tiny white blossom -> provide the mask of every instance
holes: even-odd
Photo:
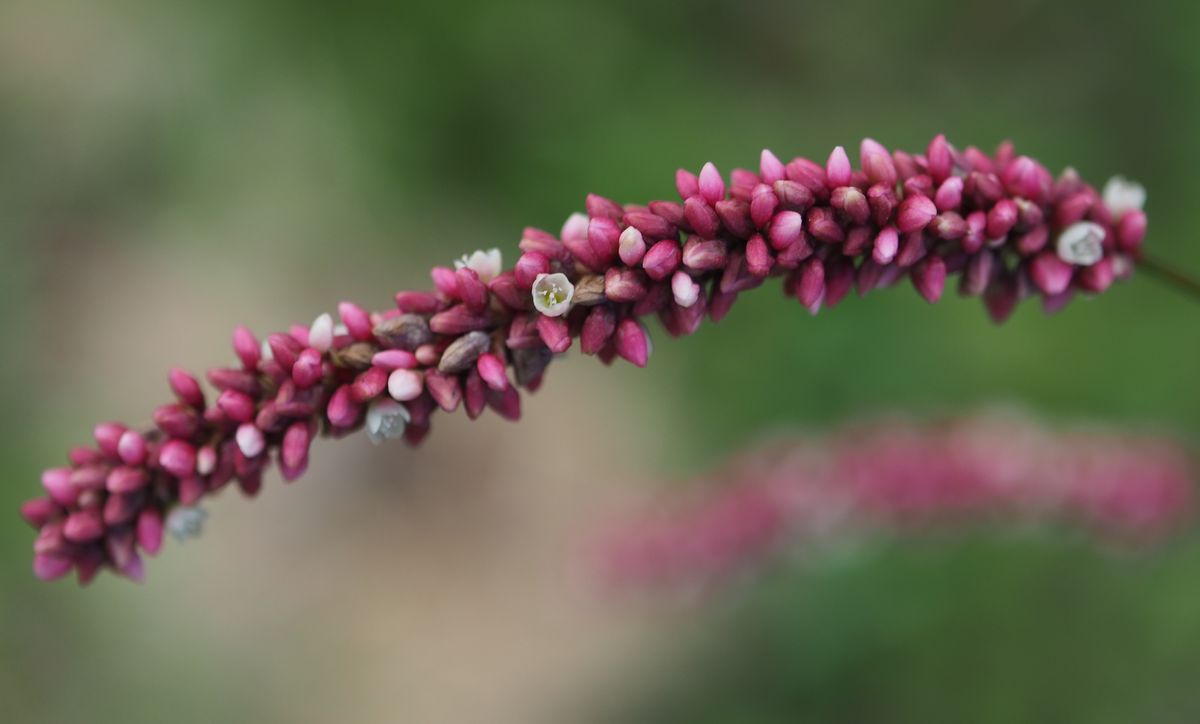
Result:
[[[1067,227],[1059,236],[1056,245],[1056,250],[1059,258],[1068,263],[1084,266],[1090,266],[1100,261],[1103,256],[1103,250],[1102,243],[1105,237],[1104,228],[1092,222],[1079,222]]]
[[[1107,181],[1103,190],[1103,202],[1108,208],[1115,220],[1128,211],[1142,210],[1146,200],[1146,189],[1140,184],[1129,180],[1121,176],[1114,176]]]
[[[386,440],[400,438],[404,433],[407,425],[411,418],[407,408],[394,400],[386,398],[379,398],[370,405],[366,418],[366,426],[369,438],[373,444],[379,444]]]
[[[208,514],[204,509],[197,506],[184,506],[180,505],[175,507],[168,513],[165,523],[167,531],[178,541],[182,542],[190,538],[198,538],[202,532],[203,524]]]
[[[331,348],[333,343],[334,327],[332,318],[330,314],[324,313],[317,317],[311,325],[309,333],[309,346],[321,352],[326,352]]]
[[[568,311],[574,292],[574,286],[563,273],[547,274],[543,273],[536,276],[532,289],[533,302],[536,309],[544,315],[554,317],[563,315]]]
[[[487,250],[478,250],[469,255],[465,255],[453,263],[456,269],[468,268],[476,272],[482,282],[486,283],[502,272],[502,256],[498,247]]]

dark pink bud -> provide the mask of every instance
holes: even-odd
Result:
[[[411,369],[416,367],[414,357],[412,366],[401,366],[386,368],[379,366],[374,366],[364,371],[357,376],[351,387],[350,395],[353,402],[361,405],[379,396],[387,389],[389,374],[393,369]]]
[[[684,205],[684,213],[687,223],[696,234],[708,238],[716,235],[720,228],[720,220],[715,211],[706,201],[698,196],[687,198]]]
[[[916,264],[911,271],[913,283],[919,294],[930,303],[936,303],[940,298],[944,289],[946,277],[946,267],[944,261],[938,255],[929,255]]]
[[[247,395],[236,390],[229,389],[222,392],[217,399],[217,407],[231,420],[238,422],[245,422],[253,419],[256,411],[256,403],[254,399]]]
[[[713,163],[708,162],[703,167],[699,175],[698,184],[699,195],[710,204],[714,204],[725,197],[726,187],[721,175]]]
[[[987,216],[986,235],[991,239],[1004,239],[1017,223],[1019,213],[1017,205],[1011,199],[1001,199],[992,207]]]
[[[638,300],[645,296],[647,289],[645,274],[637,270],[627,269],[610,268],[605,275],[605,295],[609,301],[618,303],[633,302]]]
[[[82,493],[86,491],[98,491],[104,488],[109,469],[106,465],[92,465],[71,470],[69,481],[71,486]],[[79,501],[79,505],[86,505],[85,496],[81,495]]]
[[[361,407],[353,401],[350,385],[341,385],[335,391],[330,398],[325,414],[333,426],[345,428],[353,426],[358,420],[361,412]]]
[[[1029,266],[1030,278],[1038,288],[1048,295],[1057,295],[1065,292],[1070,285],[1073,273],[1073,266],[1059,258],[1056,252],[1052,250],[1045,250],[1033,258]]]
[[[1106,257],[1092,265],[1079,270],[1077,277],[1079,286],[1085,291],[1092,293],[1102,293],[1111,285],[1115,278],[1115,273],[1112,258]]]
[[[305,467],[307,463],[312,436],[312,429],[308,421],[298,421],[291,424],[286,431],[280,448],[281,460],[286,467],[296,469]]]
[[[166,471],[175,477],[182,478],[189,476],[195,471],[196,461],[196,452],[194,447],[189,443],[179,439],[171,439],[166,442],[159,452],[159,465]]]
[[[448,375],[430,369],[425,376],[425,388],[436,403],[444,410],[451,413],[456,409],[462,400],[462,392],[458,375],[454,374]]]
[[[775,260],[778,265],[787,269],[794,269],[798,267],[800,262],[812,255],[813,249],[803,235],[790,246],[778,252]]]
[[[552,317],[544,315],[538,315],[537,322],[537,327],[540,337],[548,348],[555,353],[565,352],[571,345],[572,339],[570,335],[567,320],[563,317]]]
[[[195,475],[190,475],[181,479],[179,485],[179,497],[180,503],[186,506],[194,505],[207,493],[207,487],[203,478]],[[231,464],[233,458],[231,453]]]
[[[995,265],[995,257],[990,250],[984,249],[972,256],[968,262],[962,281],[962,292],[968,295],[978,296],[986,290],[991,282]]]
[[[938,210],[944,212],[958,209],[961,204],[964,185],[963,179],[958,176],[951,176],[943,181],[937,190],[934,199],[935,204]]]
[[[795,158],[785,166],[788,180],[792,181],[806,188],[817,198],[826,198],[828,193],[826,186],[826,173],[824,167],[808,159],[802,158]]]
[[[815,257],[811,257],[803,263],[798,271],[799,276],[796,288],[796,297],[810,312],[815,314],[820,308],[825,292],[825,268],[821,260]]]
[[[128,465],[139,466],[145,461],[147,448],[145,440],[141,434],[132,430],[127,430],[118,441],[118,454],[122,461]]]
[[[1001,324],[1009,317],[1014,310],[1019,297],[1019,290],[1016,280],[1010,275],[1003,275],[995,279],[984,295],[984,302],[989,315],[996,324]]]
[[[145,487],[150,481],[149,475],[144,468],[129,466],[116,466],[108,475],[106,482],[106,488],[113,493],[130,493]]]
[[[61,509],[59,505],[49,498],[36,498],[21,504],[20,513],[23,519],[35,528],[40,528],[61,514]]]
[[[1035,254],[1045,248],[1048,240],[1048,229],[1044,226],[1037,226],[1030,229],[1018,237],[1016,244],[1016,248],[1019,253],[1024,256],[1029,256]]]
[[[1035,203],[1021,198],[1013,200],[1018,210],[1018,229],[1028,229],[1033,227],[1042,225],[1044,221],[1044,213],[1041,207]]]
[[[603,265],[611,264],[618,254],[618,240],[622,230],[617,221],[611,218],[602,216],[592,218],[589,223],[588,230],[588,241],[591,246],[596,259]]]
[[[809,235],[825,243],[842,243],[845,238],[845,231],[838,222],[834,210],[828,207],[814,207],[808,210],[806,221]]]
[[[476,362],[476,368],[481,378],[490,389],[501,391],[509,385],[506,367],[503,361],[496,355],[489,353],[483,353]]]
[[[510,386],[501,391],[485,390],[485,399],[487,404],[503,418],[510,421],[518,421],[521,415],[520,394],[515,387]]]
[[[848,257],[857,257],[865,253],[871,247],[872,239],[872,227],[865,226],[856,226],[852,228],[847,232],[846,239],[842,246],[842,255]]]
[[[669,223],[677,227],[685,224],[686,222],[683,205],[675,202],[658,200],[649,202],[647,206],[649,212],[663,219]],[[627,212],[634,209],[630,208]]]
[[[871,259],[865,259],[861,264],[856,274],[856,286],[858,294],[862,297],[879,286],[885,270],[887,267],[877,263]]]
[[[969,146],[963,152],[963,157],[967,166],[971,170],[992,173],[995,171],[995,164],[989,156],[979,149],[973,146]],[[1011,143],[1008,147],[1010,154],[1008,158],[1000,159],[996,159],[1001,163],[1006,163],[1011,157]]]
[[[539,252],[525,252],[517,261],[514,268],[516,283],[526,291],[526,297],[538,274],[550,274],[550,258]]]
[[[463,399],[465,409],[469,418],[473,420],[479,417],[487,403],[487,388],[475,369],[471,369],[467,374],[464,384]]]
[[[454,269],[447,267],[438,266],[431,269],[431,279],[438,293],[444,297],[453,300],[459,300],[459,293],[458,280]]]
[[[957,213],[952,211],[948,211],[940,214],[933,219],[928,228],[935,237],[944,240],[957,240],[966,235],[968,229],[966,221]]]
[[[479,313],[486,309],[488,302],[488,288],[481,280],[477,272],[464,266],[454,272],[457,280],[458,295],[467,309],[473,313]]]
[[[825,284],[824,305],[829,308],[833,308],[847,295],[854,283],[855,277],[855,270],[853,264],[847,256],[833,256],[825,265]]]
[[[39,554],[34,556],[33,563],[33,572],[38,579],[44,581],[51,581],[63,577],[73,569],[73,561],[68,557],[59,555]]]
[[[586,354],[595,354],[605,347],[614,334],[616,327],[616,320],[614,310],[608,305],[600,305],[593,308],[585,319],[581,332],[581,349]]]
[[[616,328],[614,339],[616,353],[639,368],[644,368],[648,361],[650,350],[648,335],[643,327],[635,318],[625,318],[619,322]]]
[[[236,355],[242,363],[244,368],[248,370],[255,370],[261,358],[261,345],[257,337],[247,328],[243,326],[239,326],[233,331],[232,344]]]
[[[513,272],[506,271],[493,278],[488,284],[489,290],[498,300],[511,309],[522,311],[526,311],[532,308],[532,301],[529,287],[522,288]]]
[[[343,301],[338,304],[338,313],[350,336],[357,341],[369,341],[374,337],[372,332],[373,326],[370,316],[363,308],[349,301]]]
[[[953,160],[951,148],[944,135],[940,133],[932,140],[927,149],[926,160],[929,174],[935,182],[939,184],[949,177],[953,170]]]
[[[1052,181],[1048,172],[1032,159],[1026,156],[1021,156],[1014,159],[1004,168],[1001,179],[1007,191],[1012,194],[1034,201],[1039,201],[1048,195]]]
[[[146,508],[138,515],[137,524],[137,542],[141,549],[153,556],[162,548],[163,530],[163,521],[162,512],[157,508]]]
[[[118,448],[120,439],[127,430],[126,426],[113,422],[107,422],[96,425],[93,431],[93,435],[101,452],[110,459],[119,457]]]
[[[459,304],[432,316],[429,321],[429,327],[434,333],[446,335],[460,335],[468,332],[486,329],[491,323],[491,317],[486,313],[474,313],[467,309],[465,305]]]
[[[72,465],[79,466],[101,463],[105,461],[104,455],[99,451],[93,448],[85,446],[75,446],[70,449],[68,453],[68,458]]]
[[[1118,221],[1116,231],[1117,246],[1124,252],[1135,252],[1140,248],[1147,229],[1147,218],[1144,212],[1140,210],[1132,210],[1123,214]]]
[[[860,159],[862,168],[870,184],[882,184],[890,187],[895,185],[897,181],[897,170],[887,149],[872,139],[866,138],[861,142],[860,151]]]
[[[199,428],[199,419],[194,409],[178,404],[169,404],[157,407],[153,414],[153,419],[156,426],[167,435],[175,437],[188,438],[196,434]]]
[[[437,312],[443,304],[433,295],[425,292],[409,291],[400,291],[395,296],[395,303],[398,310],[403,313],[428,315]]]
[[[304,346],[290,335],[278,333],[269,335],[267,339],[268,345],[272,352],[273,359],[285,370],[290,372],[291,369]],[[212,381],[211,371],[208,378]]]
[[[715,210],[722,224],[729,234],[742,239],[749,238],[755,231],[755,226],[750,215],[750,206],[746,201],[738,200],[723,200],[716,203]]]
[[[893,186],[885,186],[881,184],[876,184],[868,189],[867,198],[871,211],[871,215],[876,225],[881,227],[887,224],[898,203]]]
[[[62,532],[64,538],[74,543],[83,543],[99,539],[104,533],[105,528],[100,511],[95,509],[84,509],[70,514],[65,521]]]
[[[661,239],[675,239],[679,233],[677,227],[661,217],[649,212],[630,212],[625,215],[624,219],[625,223],[637,229],[646,237]]]
[[[789,180],[782,180],[775,183],[772,187],[781,208],[788,210],[803,212],[815,203],[814,192],[803,184]],[[823,184],[820,188],[821,198],[826,198],[828,194]]]
[[[893,154],[893,158],[900,180],[906,180],[923,172],[915,159],[911,154],[897,149]]]
[[[261,391],[261,386],[255,374],[250,371],[225,368],[216,368],[208,371],[206,375],[210,383],[219,390],[235,390],[251,396],[257,396]]]
[[[747,270],[752,274],[760,278],[764,278],[770,273],[775,261],[767,244],[761,235],[755,234],[747,243],[745,255]]]
[[[903,197],[920,196],[933,197],[936,187],[931,177],[925,174],[921,174],[905,180],[903,184]]]
[[[768,233],[772,248],[778,251],[788,248],[802,237],[804,220],[800,213],[788,210],[778,212],[771,221]]]
[[[550,233],[534,227],[525,227],[522,238],[518,245],[522,252],[536,251],[544,254],[550,258],[562,261],[567,261],[566,248],[556,235]]]
[[[677,169],[675,178],[676,187],[681,199],[685,199],[699,193],[699,186],[697,176],[684,169]]]
[[[832,151],[826,165],[826,175],[827,185],[831,188],[848,186],[851,182],[852,174],[852,167],[845,150],[842,146],[837,146]]]
[[[727,247],[725,242],[718,239],[702,239],[693,237],[683,246],[682,257],[683,265],[695,271],[708,271],[723,268],[727,262]]]
[[[916,195],[905,198],[900,204],[897,217],[897,226],[900,232],[905,234],[924,229],[937,214],[937,208],[933,201],[925,196]]]
[[[871,211],[866,195],[857,188],[850,185],[833,189],[830,200],[830,206],[842,213],[852,224],[865,224],[870,217]]]
[[[752,222],[756,228],[764,228],[771,220],[779,204],[779,199],[772,188],[764,184],[760,184],[753,190],[749,209]]]
[[[323,366],[323,359],[321,353],[312,348],[307,348],[300,353],[292,371],[292,381],[301,389],[307,389],[318,383],[322,378],[324,373]]]
[[[1057,227],[1062,228],[1083,220],[1087,218],[1095,199],[1094,193],[1085,190],[1071,194],[1057,203],[1054,212],[1054,223]]]
[[[679,266],[682,256],[678,242],[672,239],[665,239],[656,243],[648,249],[642,261],[643,268],[648,276],[656,281],[664,279],[672,274]]]
[[[915,264],[927,254],[927,246],[923,232],[913,232],[903,236],[896,258],[896,265],[900,268],[907,268]]]
[[[587,213],[593,220],[598,217],[607,218],[613,220],[619,220],[623,217],[624,211],[621,206],[614,201],[595,194],[588,194],[586,198],[585,207]]]
[[[69,507],[75,504],[80,491],[70,484],[70,480],[73,470],[69,468],[52,468],[43,472],[41,478],[42,485],[53,501],[60,505]]]
[[[183,403],[202,410],[205,405],[205,397],[197,380],[191,375],[179,368],[172,368],[168,374],[168,383],[174,393]]]

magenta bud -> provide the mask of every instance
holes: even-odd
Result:
[[[1140,210],[1131,210],[1123,214],[1118,221],[1116,231],[1117,246],[1124,252],[1136,252],[1142,244],[1147,228],[1147,218],[1144,212]]]
[[[948,142],[943,134],[939,134],[929,144],[926,154],[926,162],[929,174],[936,183],[941,183],[952,175],[953,163],[952,151]]]
[[[968,231],[967,223],[958,213],[951,211],[946,211],[935,217],[928,227],[931,233],[937,238],[950,241],[961,239]]]
[[[205,405],[205,397],[197,380],[191,375],[179,368],[172,368],[168,373],[168,383],[173,392],[181,402],[201,410]]]
[[[119,438],[117,449],[119,457],[128,465],[137,466],[142,464],[146,458],[147,447],[145,440],[141,434],[132,430],[128,430]]]
[[[870,184],[882,184],[890,187],[895,185],[897,181],[897,170],[887,149],[876,141],[869,138],[864,138],[860,146],[860,159],[862,168]]]
[[[97,464],[105,462],[105,456],[99,451],[93,448],[85,446],[75,446],[70,449],[68,453],[68,458],[72,465],[79,466]]]
[[[442,304],[440,300],[432,294],[424,292],[408,291],[400,291],[395,296],[395,303],[398,310],[403,313],[428,315],[436,312],[441,308]]]
[[[605,295],[608,300],[616,303],[633,302],[638,300],[645,296],[647,289],[645,274],[637,270],[627,269],[610,268],[605,275]]]
[[[460,335],[467,332],[486,329],[491,323],[491,318],[486,312],[478,313],[471,312],[465,305],[459,304],[432,316],[429,321],[429,329],[437,334],[448,335]]]
[[[623,217],[624,211],[621,206],[614,201],[595,194],[588,194],[586,198],[585,207],[587,215],[593,219],[598,217],[602,217],[614,220],[619,220]]]
[[[702,198],[695,196],[687,199],[684,204],[684,213],[686,221],[694,233],[706,238],[715,236],[720,228],[720,220],[715,210]]]
[[[315,349],[307,348],[300,353],[295,364],[292,369],[292,379],[296,386],[302,389],[307,389],[318,383],[324,375],[322,354]]]
[[[555,353],[565,352],[571,345],[572,339],[569,333],[569,328],[566,319],[562,317],[552,317],[544,315],[539,315],[536,323],[540,337],[548,348]]]
[[[710,204],[714,204],[725,197],[726,187],[721,175],[713,163],[709,162],[703,166],[698,179],[698,192],[701,197]]]
[[[905,234],[924,229],[937,214],[937,208],[933,201],[925,196],[907,196],[900,204],[897,217],[897,226],[900,232]]]
[[[707,271],[724,268],[728,257],[726,243],[718,239],[703,239],[691,237],[684,246],[681,258],[683,265],[695,271]]]
[[[255,396],[259,395],[261,391],[261,386],[255,373],[244,370],[225,368],[215,368],[208,371],[206,375],[210,383],[219,390],[236,390],[248,395]]]
[[[756,228],[764,228],[772,219],[779,205],[779,198],[771,187],[761,183],[753,190],[749,209],[752,222]]]
[[[66,518],[62,531],[63,537],[72,542],[79,543],[86,543],[100,538],[104,533],[105,528],[101,511],[94,509],[84,509],[72,513]]]
[[[748,238],[755,233],[755,226],[750,215],[750,206],[746,201],[729,199],[720,201],[715,205],[715,210],[719,218],[729,235],[742,239]]]
[[[614,336],[615,350],[620,356],[638,367],[646,367],[650,352],[649,338],[643,326],[635,319],[626,317],[618,323]]]
[[[290,370],[304,346],[290,335],[279,333],[268,335],[267,342],[272,352],[273,359],[285,370],[290,372]]]
[[[550,258],[539,252],[525,252],[517,261],[514,268],[516,283],[528,293],[538,275],[550,273]]]
[[[113,422],[108,422],[95,425],[93,435],[101,452],[110,459],[119,457],[118,448],[120,439],[127,430],[126,426]]]
[[[618,249],[618,241],[622,230],[617,220],[604,216],[592,218],[589,223],[588,232],[588,241],[591,246],[596,258],[602,265],[607,266],[617,257]]]
[[[352,400],[351,385],[340,385],[331,396],[326,411],[326,416],[334,427],[349,428],[357,422],[361,412],[361,407]]]
[[[839,211],[852,223],[857,225],[866,223],[872,214],[866,195],[857,188],[850,186],[843,186],[833,190],[830,200],[830,206]]]
[[[196,461],[196,452],[194,447],[187,442],[179,439],[171,439],[166,442],[159,451],[159,465],[167,472],[176,477],[181,478],[187,477],[195,471]]]
[[[458,279],[453,268],[437,266],[431,269],[430,276],[435,288],[439,294],[446,298],[453,300],[459,300],[459,294]]]
[[[829,157],[826,166],[826,175],[827,185],[831,188],[843,187],[850,185],[853,171],[844,147],[836,146]]]
[[[595,307],[590,311],[583,324],[580,338],[582,351],[586,354],[596,354],[608,344],[616,329],[616,320],[614,310],[608,305],[600,305]]]
[[[767,149],[763,149],[760,155],[760,176],[763,182],[767,184],[772,184],[782,179],[786,178],[786,169],[783,163],[774,153]]]
[[[618,252],[622,262],[631,267],[637,266],[642,260],[646,251],[646,245],[642,233],[630,225],[621,233],[618,243]]]
[[[812,190],[796,181],[784,180],[774,183],[772,188],[781,209],[803,212],[812,206],[816,199]],[[821,198],[827,198],[827,191],[822,184],[820,188]]]
[[[684,169],[677,169],[675,177],[676,187],[681,199],[685,199],[699,193],[699,184],[696,175]]]
[[[25,521],[35,528],[40,528],[61,514],[61,509],[59,505],[49,498],[36,498],[23,503],[20,508],[20,514]]]
[[[675,225],[655,214],[647,212],[630,212],[625,215],[624,220],[627,225],[635,227],[644,235],[651,238],[664,239],[675,239],[679,232]],[[601,270],[602,266],[595,269]]]
[[[236,390],[229,389],[222,392],[217,399],[217,407],[231,420],[238,422],[245,422],[253,419],[256,411],[256,402],[250,396]]]
[[[44,581],[51,581],[63,577],[73,569],[73,562],[69,557],[47,554],[36,554],[33,560],[33,572],[38,579]]]
[[[488,302],[488,289],[475,270],[465,267],[455,270],[457,282],[458,295],[467,309],[474,313],[479,313],[486,309]]]
[[[1115,278],[1115,272],[1112,258],[1106,257],[1092,265],[1079,270],[1077,278],[1080,287],[1085,291],[1092,293],[1102,293],[1111,285]]]
[[[261,345],[257,337],[246,326],[239,326],[233,331],[232,345],[236,355],[242,363],[245,369],[252,370],[256,369],[261,357]]]
[[[481,378],[489,388],[498,391],[504,390],[509,384],[505,363],[497,356],[491,353],[483,353],[476,362],[476,368]]]
[[[187,438],[195,435],[199,428],[199,419],[194,409],[178,404],[167,404],[156,408],[153,414],[153,419],[156,426],[169,436]]]
[[[349,301],[343,301],[338,304],[338,313],[349,335],[357,341],[369,341],[373,339],[373,326],[369,314],[361,307]]]
[[[855,281],[855,269],[853,263],[847,256],[833,256],[825,265],[825,291],[823,303],[827,308],[833,308],[848,294]]]
[[[462,400],[462,391],[457,374],[443,374],[434,370],[426,371],[425,380],[425,386],[433,400],[445,411],[452,412],[458,407]]]
[[[815,257],[811,257],[803,263],[798,271],[799,276],[796,288],[796,298],[814,315],[820,308],[825,292],[825,268],[821,260]]]
[[[70,480],[73,470],[69,468],[54,468],[43,471],[41,478],[41,483],[52,500],[60,505],[69,507],[75,504],[80,491],[70,484]]]
[[[1019,298],[1019,289],[1016,280],[1008,274],[995,279],[984,295],[984,303],[990,317],[997,324],[1003,323],[1012,313]]]
[[[670,201],[656,200],[648,203],[647,208],[649,212],[661,218],[671,224],[677,227],[686,224],[683,205],[679,203]],[[626,207],[626,212],[635,210],[632,206]]]
[[[1018,221],[1019,213],[1017,205],[1011,199],[1001,199],[992,207],[987,216],[986,234],[989,239],[1003,239],[1014,227]]]
[[[476,420],[486,407],[487,401],[487,387],[478,374],[476,370],[472,369],[468,372],[464,383],[463,396],[464,407],[469,419]]]
[[[514,273],[510,271],[505,271],[492,279],[488,284],[489,291],[501,302],[506,306],[514,310],[525,311],[531,309],[532,305],[529,287],[523,288],[518,282]]]
[[[913,283],[919,294],[929,303],[936,303],[940,298],[944,289],[946,277],[946,266],[942,258],[936,255],[928,255],[914,266],[911,273]]]
[[[791,269],[799,268],[799,263],[813,254],[813,249],[803,234],[799,239],[790,246],[778,252],[775,258],[776,263],[782,268]]]
[[[1030,229],[1019,236],[1016,242],[1016,249],[1023,256],[1030,256],[1040,251],[1046,247],[1048,240],[1048,229],[1044,226],[1039,225]]]
[[[142,510],[138,516],[136,524],[136,537],[137,543],[148,555],[155,555],[161,549],[164,525],[161,511],[155,507],[147,507]]]
[[[984,249],[975,254],[969,259],[962,281],[962,292],[968,295],[975,296],[983,294],[991,282],[995,266],[995,257],[990,250]]]
[[[1039,289],[1047,295],[1057,295],[1065,292],[1070,285],[1073,273],[1073,266],[1061,260],[1054,250],[1045,250],[1035,256],[1029,264],[1029,270],[1030,278]]]
[[[1044,198],[1049,192],[1052,181],[1050,174],[1035,161],[1027,156],[1019,156],[1006,165],[1001,175],[1001,180],[1009,193],[1036,202]]]
[[[796,183],[806,188],[817,198],[823,198],[827,196],[825,167],[806,158],[795,158],[785,166],[788,180]]]
[[[956,176],[951,176],[943,181],[938,188],[934,197],[934,201],[938,210],[944,212],[958,209],[962,201],[964,183],[962,177]]]
[[[350,394],[353,402],[361,405],[381,395],[387,388],[390,371],[397,369],[411,369],[416,367],[416,361],[414,356],[412,366],[398,366],[392,367],[374,366],[360,373],[352,384]]]
[[[642,259],[642,267],[650,278],[657,281],[664,279],[673,273],[679,266],[682,256],[678,242],[672,239],[665,239],[653,244]]]
[[[804,220],[799,212],[787,210],[777,213],[771,221],[768,233],[772,248],[778,251],[788,248],[802,237]]]
[[[143,467],[123,466],[116,466],[108,475],[106,481],[106,488],[113,493],[130,493],[145,487],[150,481],[149,475]]]
[[[927,254],[927,246],[923,232],[913,232],[903,236],[895,260],[896,266],[902,269],[907,268],[915,264]]]
[[[285,467],[296,469],[304,468],[307,463],[312,436],[312,430],[308,421],[298,421],[291,424],[285,432],[280,449],[281,461]]]
[[[852,227],[847,233],[846,239],[843,243],[842,248],[842,255],[848,257],[858,257],[867,251],[870,247],[873,239],[872,234],[872,227],[864,225]]]
[[[510,386],[501,391],[485,390],[485,396],[486,404],[494,410],[503,418],[510,421],[518,421],[521,415],[520,395],[516,387]]]
[[[747,269],[754,276],[764,278],[770,273],[775,261],[767,244],[761,235],[756,234],[747,242],[745,254],[745,261]]]
[[[871,259],[865,259],[860,265],[856,274],[855,283],[859,297],[864,297],[871,291],[879,287],[885,271],[888,267],[877,263]]]
[[[833,244],[843,242],[845,238],[845,232],[837,220],[834,210],[829,207],[818,206],[809,209],[806,221],[809,234],[820,241]]]

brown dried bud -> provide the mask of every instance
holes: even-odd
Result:
[[[480,331],[474,331],[463,335],[448,346],[442,356],[438,366],[438,371],[443,374],[456,374],[467,370],[473,365],[483,352],[487,351],[491,343],[489,335]]]
[[[600,275],[587,275],[576,282],[572,299],[573,304],[579,306],[592,306],[608,301],[605,292],[605,277]]]
[[[418,347],[433,341],[433,334],[430,329],[428,321],[424,317],[414,314],[403,314],[392,318],[383,320],[374,327],[373,333],[385,346],[412,351]]]
[[[364,342],[350,344],[343,348],[331,350],[330,355],[331,359],[336,366],[360,370],[365,370],[371,366],[373,354],[378,350],[374,345]]]
[[[524,386],[535,380],[542,374],[553,358],[553,353],[545,345],[531,348],[513,349],[511,354],[516,380],[518,385]]]

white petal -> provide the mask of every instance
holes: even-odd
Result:
[[[309,346],[321,352],[326,352],[332,347],[333,341],[334,327],[332,318],[330,314],[326,313],[317,317],[312,324],[309,333]]]
[[[691,307],[698,299],[700,289],[698,284],[685,272],[681,270],[675,272],[672,278],[672,290],[674,298],[677,304],[682,307]]]
[[[196,538],[201,534],[204,521],[207,517],[206,511],[199,507],[178,505],[174,507],[167,515],[165,525],[168,532],[177,540],[181,542],[189,538]]]
[[[536,276],[532,289],[532,296],[535,309],[546,316],[561,316],[569,310],[574,291],[574,286],[564,273],[547,274],[543,273]]]
[[[1105,230],[1097,224],[1090,222],[1078,222],[1068,227],[1061,232],[1056,243],[1056,250],[1059,257],[1067,263],[1088,266],[1095,264],[1103,258],[1103,248],[1102,243],[1105,237]]]
[[[379,444],[385,440],[398,438],[403,435],[407,424],[410,420],[410,415],[406,407],[393,399],[381,398],[373,402],[367,411],[366,424],[369,437],[374,444]]]
[[[1108,180],[1103,190],[1103,200],[1113,217],[1117,219],[1128,211],[1139,210],[1143,208],[1146,198],[1146,190],[1141,184],[1128,180],[1121,176],[1114,176]]]

